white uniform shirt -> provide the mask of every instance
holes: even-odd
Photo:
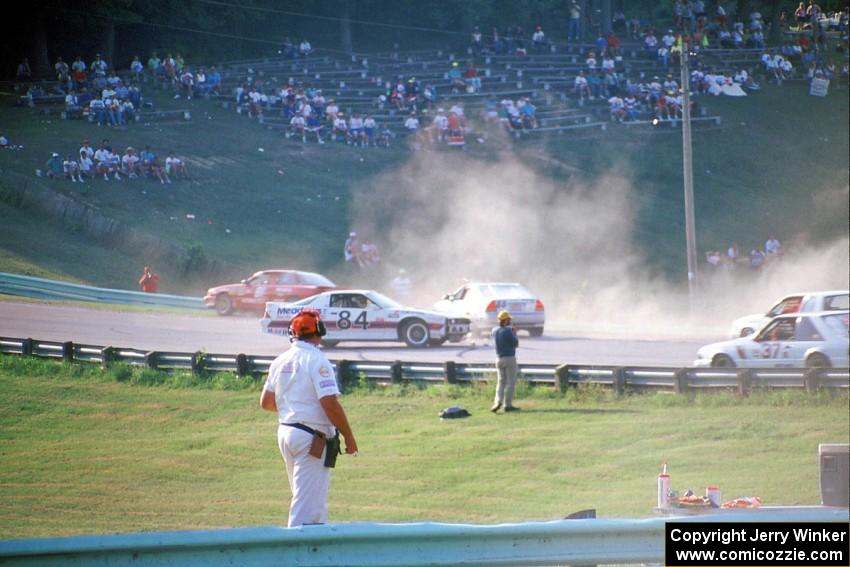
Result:
[[[319,402],[322,397],[339,395],[339,391],[331,363],[315,345],[301,340],[296,340],[290,349],[278,356],[272,363],[263,390],[274,392],[278,411],[279,423],[301,423],[329,434],[334,428]]]

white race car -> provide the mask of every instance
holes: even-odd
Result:
[[[736,319],[731,326],[730,335],[732,339],[749,335],[775,317],[779,315],[801,312],[832,311],[838,311],[850,309],[850,292],[846,290],[836,290],[832,291],[794,293],[784,296],[778,301],[765,313],[753,314]]]
[[[287,334],[291,319],[304,308],[319,310],[327,331],[322,343],[327,346],[334,346],[342,341],[403,341],[410,347],[438,346],[447,341],[458,342],[469,333],[469,319],[457,317],[444,313],[405,307],[393,300],[375,291],[367,290],[345,290],[324,292],[293,303],[268,302],[261,323],[264,332],[275,334]]]
[[[488,333],[498,324],[497,317],[498,312],[505,310],[511,315],[513,328],[527,330],[532,337],[540,337],[543,333],[545,322],[545,311],[543,303],[527,289],[518,283],[472,282],[464,285],[453,293],[446,295],[433,306],[437,310],[470,319],[474,336]]]
[[[775,317],[756,333],[748,336],[707,345],[699,349],[694,367],[742,367],[746,368],[787,367],[848,367],[848,349],[850,345],[848,338],[849,312],[845,310],[813,313],[797,313]]]

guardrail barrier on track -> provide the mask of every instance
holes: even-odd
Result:
[[[116,304],[185,308],[189,309],[206,309],[202,298],[155,293],[147,293],[106,288],[100,288],[34,277],[5,273],[0,273],[0,294],[7,294],[47,300],[69,300]]]
[[[519,364],[520,377],[530,385],[554,387],[563,392],[580,385],[594,385],[613,389],[617,392],[662,390],[680,393],[717,389],[731,390],[747,396],[753,388],[793,388],[814,391],[819,389],[850,392],[850,368],[777,369],[712,368],[673,368],[669,367]],[[240,376],[259,375],[267,372],[274,356],[196,352],[148,351],[125,347],[76,344],[72,342],[48,341],[29,338],[0,337],[0,354],[14,354],[106,365],[117,363],[167,370],[187,370],[195,373],[232,372]],[[364,380],[374,384],[429,383],[464,384],[493,381],[496,375],[495,365],[486,363],[377,361],[353,361],[335,358],[334,363],[340,384],[344,388]]]
[[[246,567],[292,565],[304,567],[345,565],[350,566],[421,566],[476,565],[525,566],[531,565],[664,564],[664,525],[666,521],[708,522],[848,522],[848,508],[813,506],[764,508],[753,510],[716,511],[692,516],[658,517],[643,519],[583,519],[491,525],[425,523],[391,524],[364,523],[319,525],[294,528],[264,527],[217,530],[126,534],[0,541],[0,565],[49,567],[63,565],[151,567],[176,566],[242,565]]]

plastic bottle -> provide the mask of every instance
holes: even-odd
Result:
[[[670,508],[670,476],[667,472],[667,464],[663,463],[662,472],[658,475],[657,482],[657,508],[662,510]]]

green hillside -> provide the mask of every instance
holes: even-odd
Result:
[[[4,202],[0,204],[0,270],[131,289],[142,264],[157,261],[156,251],[119,247],[112,241],[86,234],[79,225],[47,217],[38,207],[18,207],[13,188],[23,183],[39,183],[87,205],[103,215],[181,248],[185,259],[157,265],[168,292],[198,292],[215,282],[274,265],[320,270],[343,279],[341,248],[350,228],[363,228],[379,241],[387,264],[404,264],[396,238],[400,227],[422,215],[420,203],[406,199],[405,187],[416,187],[450,203],[466,191],[463,183],[482,169],[495,172],[508,163],[521,166],[524,175],[553,184],[554,196],[574,194],[580,185],[597,192],[611,175],[628,181],[628,203],[634,226],[624,235],[651,269],[666,280],[681,281],[684,261],[680,130],[667,126],[626,128],[611,123],[605,132],[515,141],[491,139],[480,145],[473,141],[466,152],[447,149],[413,152],[396,143],[391,149],[296,143],[210,100],[173,100],[167,93],[147,93],[158,109],[190,109],[192,120],[142,122],[122,128],[98,127],[87,122],[60,120],[57,109],[12,107],[12,97],[0,98],[0,133],[25,149],[0,151],[0,183]],[[827,98],[810,97],[804,83],[768,86],[747,98],[700,97],[710,114],[722,116],[721,127],[694,129],[698,253],[736,241],[745,249],[761,244],[771,231],[785,242],[797,238],[816,243],[847,235],[848,185],[848,101],[846,85],[834,85]],[[192,179],[163,186],[150,180],[98,181],[81,186],[34,176],[52,152],[75,153],[84,138],[96,146],[107,137],[115,149],[151,145],[162,158],[170,150],[187,159]],[[454,171],[450,189],[427,186],[433,174]],[[214,261],[214,274],[194,273],[192,258]],[[495,197],[518,190],[495,182],[489,189]],[[429,247],[428,226],[415,246]],[[517,277],[507,265],[502,277]],[[456,227],[460,239],[470,227]]]

